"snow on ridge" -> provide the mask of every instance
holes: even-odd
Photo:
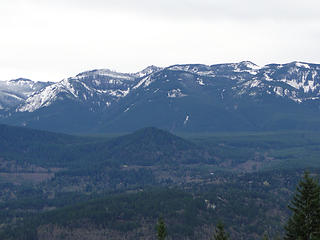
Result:
[[[205,68],[205,70],[209,71],[213,68],[211,66],[203,64],[180,64],[182,65],[176,64],[178,65],[173,65],[166,68],[165,69],[176,71],[182,71],[195,72],[193,73],[201,71],[200,68],[202,69]]]
[[[196,73],[201,76],[206,76],[215,77],[216,75],[217,74],[213,71],[212,70],[208,71],[200,71]]]
[[[57,98],[56,94],[58,90],[59,89],[55,86],[51,85],[52,86],[47,87],[34,95],[28,98],[24,104],[19,108],[18,107],[17,111],[22,112],[33,112],[38,109],[42,107],[50,105],[53,100]]]
[[[4,92],[5,95],[16,99],[21,101],[25,100],[23,98],[12,93],[6,92]]]
[[[188,69],[189,68],[185,65],[176,65],[168,67],[169,70],[184,71]]]
[[[26,100],[24,104],[17,109],[17,111],[22,112],[33,112],[38,109],[44,107],[49,106],[53,101],[57,99],[59,93],[63,92],[68,93],[69,93],[74,96],[73,97],[77,98],[78,97],[75,90],[71,84],[68,79],[65,79],[60,82],[50,85],[32,95],[28,98]]]
[[[65,79],[63,80],[59,83],[58,84],[61,89],[64,89],[68,91],[76,98],[78,97],[78,96],[75,90],[70,81],[70,79]]]
[[[259,86],[259,84],[262,82],[258,80],[253,80],[250,85],[251,89],[252,88]]]
[[[19,84],[24,83],[28,82],[27,83],[33,82],[31,83],[33,83],[35,82],[29,79],[23,78],[18,78],[16,79],[12,79],[6,82],[13,83],[21,83]]]
[[[106,90],[107,93],[112,96],[120,98],[120,97],[124,97],[128,95],[130,92],[130,88],[126,89],[128,90]]]
[[[251,94],[257,89],[265,90],[265,87],[272,86],[265,91],[272,92],[279,96],[286,97],[297,100],[306,97],[315,96],[317,89],[320,89],[320,81],[318,65],[295,62],[290,65],[286,64],[273,64],[267,65],[262,68],[251,62],[247,61],[242,62],[209,66],[200,64],[180,65],[170,66],[164,69],[186,71],[177,79],[169,79],[173,81],[184,79],[185,77],[181,78],[184,74],[193,76],[197,84],[210,86],[211,82],[201,76],[212,77],[224,77],[238,80],[235,84],[238,94],[242,94],[246,93]],[[24,102],[16,111],[27,111],[31,112],[43,107],[48,106],[54,101],[58,99],[57,95],[62,92],[67,94],[68,97],[74,98],[78,98],[82,101],[84,95],[85,101],[92,101],[87,99],[89,91],[92,97],[97,97],[109,106],[106,101],[110,101],[110,104],[118,98],[126,97],[131,91],[141,87],[146,89],[154,81],[160,77],[169,82],[168,78],[160,73],[161,68],[151,66],[137,73],[119,73],[106,69],[95,70],[78,74],[76,77],[65,79],[58,83],[53,83],[45,88],[41,89],[41,83],[38,87],[34,86],[35,82],[23,79],[11,80],[3,83],[11,86],[16,84],[15,89],[22,89],[26,95],[17,95],[22,97],[18,103]],[[167,98],[176,98],[188,96],[182,93],[180,89],[172,89],[167,92]],[[292,92],[292,87],[298,90],[299,98],[288,93],[283,89],[288,88]],[[4,92],[1,87],[5,85],[0,82],[0,93]],[[284,84],[290,85],[284,88]],[[314,93],[306,95],[303,93]],[[249,88],[256,88],[249,91]],[[108,76],[105,78],[98,76]],[[159,72],[156,74],[151,74],[155,72]],[[88,77],[88,81],[84,80]]]
[[[259,70],[261,67],[250,61],[243,61],[237,64],[239,65],[237,66],[241,65],[253,70]]]
[[[94,91],[92,90],[94,89],[89,88],[84,82],[80,82],[83,87],[90,92]]]
[[[163,68],[152,65],[151,65],[140,71],[135,73],[124,73],[115,71],[108,69],[97,69],[89,71],[86,71],[78,74],[73,78],[77,79],[81,79],[89,77],[93,77],[102,76],[117,79],[132,81],[138,78],[141,78],[149,75],[155,72],[162,70]]]
[[[70,78],[64,79],[57,83],[52,84],[28,97],[24,103],[19,107],[18,107],[17,111],[22,112],[33,112],[41,108],[46,107],[50,105],[57,100],[60,93],[64,93],[76,99],[81,95],[86,102],[88,100],[86,92],[93,97],[95,92],[100,95],[104,95],[119,98],[124,97],[128,95],[130,91],[130,86],[125,90],[117,89],[113,89],[103,88],[99,87],[101,83],[97,83],[97,81],[95,78],[94,82],[97,88],[94,88],[87,85],[85,81],[81,81],[85,76],[79,76],[75,78]],[[111,102],[106,105],[110,106]],[[117,80],[113,80],[114,82]]]
[[[309,69],[310,69],[310,66],[306,63],[299,62],[295,62],[295,65],[298,67]]]
[[[1,102],[5,105],[3,106],[9,107],[13,107],[18,105],[22,103],[29,97],[36,92],[47,86],[51,84],[50,82],[46,83],[42,82],[33,82],[32,80],[21,78],[17,79],[15,79],[7,81],[0,81],[0,96],[2,96]],[[6,96],[8,97],[10,98],[6,98]]]
[[[264,80],[269,81],[273,81],[273,79],[266,73],[263,74]]]
[[[136,89],[143,85],[144,88],[148,86],[154,81],[151,77],[150,75],[146,77],[139,81],[132,89]]]
[[[157,72],[163,69],[163,68],[152,65],[150,66],[149,66],[141,71],[138,72],[133,74],[135,76],[139,78],[141,78],[151,74],[155,72]]]
[[[209,76],[213,77],[220,76],[225,76],[221,70],[223,71],[223,68],[226,67],[228,71],[232,71],[236,73],[244,73],[246,72],[252,75],[257,75],[259,70],[261,69],[261,67],[249,61],[241,61],[243,62],[233,63],[229,63],[213,65],[209,66],[210,65],[196,64],[175,65],[164,68],[166,69],[174,71],[183,71],[197,74],[201,76]]]
[[[232,67],[234,68],[234,72],[238,73],[242,73],[246,72],[252,75],[257,75],[259,70],[261,69],[260,66],[257,65],[249,61],[244,61],[242,62],[231,64],[231,68]]]
[[[80,73],[75,76],[74,79],[78,79],[80,80],[88,77],[92,77],[101,76],[113,78],[117,79],[130,80],[134,80],[135,78],[132,74],[126,73],[121,73],[107,69],[95,69],[97,70],[93,70]]]
[[[0,85],[6,84],[7,88],[13,89],[12,90],[16,89],[23,90],[27,90],[32,91],[34,88],[35,82],[34,82],[30,80],[24,80],[14,79],[16,80],[11,80],[3,82],[1,83],[4,83]]]
[[[290,80],[286,79],[284,79],[280,80],[280,81],[285,83],[298,90],[301,89],[303,89],[304,93],[313,92],[319,87],[320,87],[320,84],[315,83],[314,79],[311,81],[306,80],[306,76],[302,76],[302,81],[300,82],[295,79]]]
[[[281,64],[270,64],[266,65],[261,69],[272,68],[281,69],[281,68],[289,66],[289,67],[294,68],[301,68],[311,70],[309,69],[319,70],[319,66],[318,65],[314,66],[316,64],[311,64],[303,62],[295,61],[293,62]],[[298,69],[293,69],[290,71],[298,71]]]

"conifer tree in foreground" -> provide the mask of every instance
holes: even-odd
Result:
[[[157,228],[157,232],[158,240],[164,240],[166,238],[167,234],[167,232],[165,224],[163,218],[161,217],[158,221]]]
[[[227,240],[229,239],[227,234],[224,229],[224,225],[220,222],[219,222],[216,227],[215,232],[213,236],[213,240]]]
[[[269,240],[268,234],[265,233],[263,236],[262,240]]]
[[[303,178],[299,183],[295,194],[289,208],[292,212],[292,215],[289,220],[285,228],[286,232],[284,239],[287,240],[311,240],[320,239],[320,188],[318,182],[314,178],[310,177],[306,171]]]

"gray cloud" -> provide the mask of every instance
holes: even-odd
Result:
[[[220,0],[136,0],[70,0],[68,1],[60,0],[54,1],[47,1],[47,3],[54,4],[60,4],[60,6],[67,6],[73,8],[81,8],[102,11],[126,11],[160,17],[168,17],[177,19],[182,18],[195,18],[207,20],[214,19],[236,19],[240,20],[253,19],[293,20],[305,20],[320,19],[320,15],[318,11],[320,4],[319,0],[307,0],[303,1],[291,0]]]
[[[261,65],[273,62],[283,63],[297,60],[302,61],[319,62],[320,16],[317,12],[320,6],[320,2],[313,0],[297,1],[291,0],[158,0],[5,0],[0,0],[0,26],[2,35],[0,39],[0,80],[18,77],[27,77],[37,80],[48,80],[55,81],[88,69],[105,67],[125,71],[137,71],[150,64],[162,66],[179,63],[200,63],[209,64],[250,60]]]

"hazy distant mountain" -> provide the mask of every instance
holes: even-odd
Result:
[[[10,124],[23,125],[42,129],[66,132],[125,132],[148,126],[154,126],[178,132],[238,131],[257,130],[300,129],[320,130],[320,106],[319,102],[320,94],[320,65],[297,62],[285,64],[272,64],[260,67],[250,62],[241,62],[227,64],[209,65],[194,64],[176,65],[165,68],[151,66],[140,72],[132,74],[128,73],[119,73],[105,69],[85,72],[56,83],[50,83],[29,87],[19,101],[14,98],[8,98],[0,103],[2,107],[1,122]],[[0,83],[0,93],[5,92],[5,84]]]

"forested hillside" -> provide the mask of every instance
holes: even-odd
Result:
[[[287,206],[305,169],[309,169],[314,173],[320,173],[319,161],[317,160],[320,138],[316,132],[279,132],[223,134],[189,135],[175,136],[168,132],[154,128],[146,128],[130,134],[119,136],[74,136],[6,126],[2,125],[0,141],[0,185],[1,189],[0,202],[1,239],[62,239],[82,239],[90,238],[103,239],[107,236],[111,236],[115,239],[155,239],[155,226],[159,217],[163,216],[168,225],[169,239],[209,239],[219,219],[223,222],[232,239],[260,239],[265,232],[274,237],[283,235],[289,212]]]

